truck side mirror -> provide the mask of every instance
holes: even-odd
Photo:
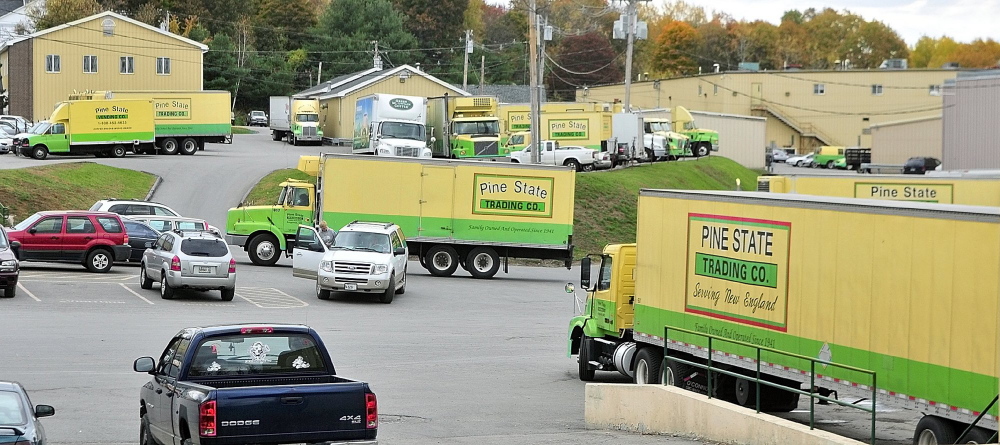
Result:
[[[406,249],[403,247],[396,247],[393,252],[394,254],[394,256],[398,256],[405,255],[406,253]]]
[[[581,266],[581,286],[584,290],[588,290],[591,285],[591,260],[588,256],[581,259],[580,268]]]
[[[151,373],[155,367],[155,362],[152,357],[142,357],[135,360],[133,366],[134,371],[136,372]]]

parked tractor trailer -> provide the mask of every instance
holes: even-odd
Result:
[[[641,383],[665,382],[736,403],[754,408],[758,394],[764,411],[791,411],[799,405],[797,393],[763,385],[757,395],[755,380],[758,368],[764,381],[809,392],[811,381],[819,394],[856,397],[922,414],[913,438],[917,444],[951,443],[984,411],[988,412],[966,436],[967,443],[984,443],[997,427],[997,408],[987,408],[998,393],[998,306],[1000,289],[1000,208],[750,192],[673,191],[642,190],[638,202],[637,243],[612,245],[582,261],[581,285],[588,291],[582,314],[571,319],[568,332],[568,353],[579,355],[579,378],[593,381],[596,371],[618,371]],[[706,370],[690,364],[708,365],[737,374],[732,376],[715,371],[709,381]],[[596,278],[591,280],[591,257],[599,264]],[[665,344],[670,358],[664,362]]]
[[[986,206],[1000,207],[1000,174],[995,173],[986,175],[959,174],[910,177],[899,175],[866,175],[860,176],[855,174],[833,175],[822,175],[758,176],[758,191],[777,193],[794,193],[798,194],[872,199]]]
[[[277,141],[285,140],[292,145],[298,145],[306,142],[321,145],[323,140],[323,132],[319,126],[319,115],[320,105],[318,99],[300,98],[285,96],[271,96],[269,100],[270,104],[269,112],[269,127],[272,132],[272,140]]]
[[[426,99],[421,97],[380,94],[375,94],[358,98],[355,105],[353,154],[373,154],[379,156],[432,157],[431,151],[427,146],[425,121],[426,111]]]

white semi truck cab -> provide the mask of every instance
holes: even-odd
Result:
[[[379,156],[393,156],[430,158],[433,154],[428,146],[425,121],[426,111],[426,98],[383,94],[374,94],[360,98],[356,101],[353,152],[357,154],[373,154]]]

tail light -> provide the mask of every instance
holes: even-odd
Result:
[[[228,273],[233,274],[231,273],[236,273],[236,264],[235,259],[231,259],[229,265]]]
[[[172,259],[171,261],[170,268],[171,271],[181,271],[181,263],[179,257],[175,255]]]
[[[365,393],[366,403],[366,423],[368,429],[374,429],[378,427],[378,423],[377,402],[376,395],[372,393]]]
[[[216,405],[216,400],[201,403],[199,406],[199,428],[200,436],[216,436],[216,420],[217,416]]]
[[[128,244],[129,242],[129,238],[127,234],[128,233],[124,234],[124,239],[123,244]]]

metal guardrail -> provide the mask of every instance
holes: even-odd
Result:
[[[661,367],[661,383],[667,384],[666,374],[669,360],[707,370],[707,394],[711,400],[713,392],[712,377],[713,372],[737,378],[752,380],[756,383],[756,400],[755,405],[757,413],[761,413],[761,384],[801,395],[810,397],[809,425],[810,430],[815,429],[815,403],[816,399],[861,410],[871,414],[871,428],[870,443],[874,445],[875,441],[876,421],[876,372],[847,365],[843,365],[753,344],[680,328],[674,328],[664,326],[664,358]],[[816,375],[815,368],[817,363],[868,375],[871,379],[871,408],[860,406],[824,396],[816,393]],[[810,390],[806,391],[761,379],[761,351],[763,351],[810,362]],[[750,348],[754,349],[756,353],[756,377],[743,375],[713,366],[713,340]],[[679,358],[669,358],[669,343],[671,331],[707,338],[707,365]]]

